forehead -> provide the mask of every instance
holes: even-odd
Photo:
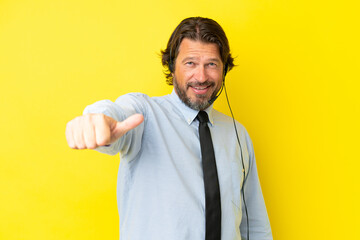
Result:
[[[205,58],[209,57],[210,58],[217,58],[221,61],[218,44],[213,43],[209,43],[203,42],[199,40],[193,40],[186,38],[184,39],[183,39],[179,47],[178,58],[188,57],[188,56]]]

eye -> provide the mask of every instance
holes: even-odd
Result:
[[[211,62],[207,64],[209,65],[207,66],[213,67],[217,67],[217,64],[213,62]]]
[[[194,65],[194,62],[188,61],[190,62],[186,62],[185,64],[190,66]]]

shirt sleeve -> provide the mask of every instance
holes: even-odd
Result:
[[[249,222],[249,236],[251,240],[271,240],[273,239],[269,220],[260,184],[258,176],[254,152],[253,146],[250,138],[248,134],[245,129],[246,143],[249,155],[249,166],[248,171],[245,180],[243,188],[244,188],[245,203],[242,195],[242,220],[240,226],[240,231],[243,239],[247,240],[247,221],[245,205],[246,204],[248,214]]]
[[[134,159],[130,156],[134,156],[139,152],[141,148],[141,144],[142,136],[146,119],[146,105],[144,100],[146,99],[144,95],[139,93],[130,93],[120,97],[114,102],[109,100],[105,100],[99,101],[91,105],[87,106],[84,110],[83,114],[94,113],[101,113],[110,117],[118,121],[122,121],[134,114],[139,113],[144,116],[144,122],[137,127],[129,131],[115,142],[110,145],[106,146],[102,146],[95,149],[100,152],[112,155],[119,153],[123,156],[128,155],[130,159]]]

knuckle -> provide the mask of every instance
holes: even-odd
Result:
[[[77,116],[74,120],[74,122],[80,122],[83,117],[84,116]]]
[[[86,147],[88,148],[86,149],[95,149],[97,147],[96,143],[90,143],[89,144],[88,143]]]
[[[69,121],[66,125],[65,131],[66,135],[71,135],[71,133],[74,128],[74,120],[70,120],[72,121]]]
[[[80,127],[81,125],[82,127],[82,121],[83,117],[81,116],[79,116],[75,118],[72,122],[70,126],[72,127],[70,128],[76,129]]]
[[[77,149],[86,149],[86,146],[83,144],[78,144]]]
[[[92,117],[91,114],[86,114],[84,115],[83,116],[84,120],[88,122],[91,121]]]
[[[108,144],[110,140],[108,137],[103,136],[99,136],[96,140],[97,145],[99,146],[103,146]]]
[[[89,119],[91,119],[90,121],[94,124],[96,125],[97,124],[101,122],[103,118],[102,117],[101,115],[103,114],[91,114],[89,117]]]
[[[76,149],[77,148],[75,144],[73,143],[68,143],[69,147],[73,149]]]
[[[66,129],[70,129],[72,125],[73,121],[72,120],[68,122],[67,121],[66,128]]]
[[[106,115],[102,114],[97,114],[96,116],[96,120],[100,123],[105,123],[106,119]]]

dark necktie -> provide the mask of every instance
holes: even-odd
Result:
[[[204,179],[205,190],[206,224],[206,235],[205,240],[221,240],[221,214],[220,193],[217,170],[216,166],[214,150],[211,137],[210,131],[208,125],[208,121],[209,121],[207,113],[201,110],[196,117],[199,121],[199,132],[201,149],[202,159],[202,163]]]

